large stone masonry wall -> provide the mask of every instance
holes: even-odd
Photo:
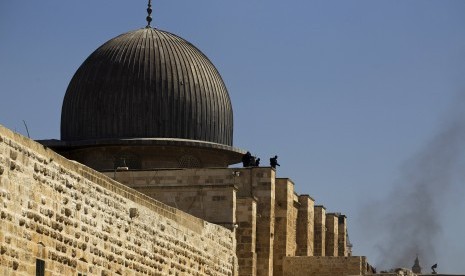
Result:
[[[45,260],[45,275],[76,275],[78,272],[91,275],[237,275],[237,261],[235,255],[235,240],[234,233],[220,226],[211,224],[154,200],[76,162],[69,161],[50,150],[35,142],[0,126],[0,204],[1,208],[0,239],[0,275],[34,275],[36,271],[36,259]]]
[[[322,256],[314,257],[306,257],[301,256],[297,257],[285,257],[283,263],[284,275],[301,276],[317,275],[320,276],[335,276],[358,275],[367,275],[367,263],[365,257],[320,257]]]
[[[201,218],[229,227],[235,224],[236,218],[236,197],[243,198],[255,198],[257,203],[256,230],[256,259],[257,275],[273,275],[273,251],[275,220],[275,171],[269,167],[253,167],[249,168],[161,169],[138,171],[105,172],[106,175],[124,184],[165,203],[182,209]]]

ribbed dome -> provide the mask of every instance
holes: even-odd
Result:
[[[202,52],[185,40],[171,33],[151,28],[145,28],[123,34],[106,42],[88,57],[76,72],[69,85],[63,101],[61,123],[61,139],[65,141],[136,138],[177,138],[212,142],[231,146],[233,133],[233,116],[231,102],[222,78],[214,66]]]

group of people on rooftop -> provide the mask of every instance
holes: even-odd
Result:
[[[242,159],[243,167],[259,167],[260,165],[260,158],[255,157],[257,156],[252,156],[250,152],[248,150],[247,153],[242,156]],[[270,166],[275,169],[276,169],[276,166],[280,166],[280,165],[277,160],[278,156],[276,154],[274,157],[270,158]]]

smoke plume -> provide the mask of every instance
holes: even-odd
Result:
[[[382,268],[412,267],[414,258],[418,255],[423,264],[433,264],[437,257],[435,250],[439,242],[442,224],[441,217],[442,207],[453,189],[453,184],[463,180],[465,145],[465,114],[456,111],[453,117],[448,119],[426,146],[419,150],[417,154],[408,159],[400,171],[399,182],[394,185],[393,190],[387,197],[380,202],[374,203],[366,209],[364,216],[372,232],[371,236],[376,236],[377,240],[374,245],[380,251],[375,266]],[[462,104],[460,112],[465,109]]]

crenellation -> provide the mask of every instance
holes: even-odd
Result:
[[[275,171],[267,167],[245,168],[191,169],[115,172],[107,173],[109,177],[117,176],[141,191],[149,188],[162,191],[178,204],[182,201],[191,202],[211,208],[211,215],[221,222],[230,223],[231,230],[204,221],[179,211],[175,205],[168,206],[151,198],[153,194],[143,195],[75,162],[69,161],[27,139],[20,139],[22,143],[10,143],[17,148],[11,148],[5,143],[0,144],[0,168],[6,168],[0,174],[0,203],[3,207],[0,213],[0,254],[1,272],[8,271],[34,272],[35,258],[40,257],[47,262],[47,274],[73,274],[77,271],[91,274],[108,275],[238,275],[263,275],[284,274],[298,263],[325,265],[336,271],[350,270],[345,263],[330,257],[319,259],[291,260],[294,255],[310,256],[326,251],[345,252],[341,246],[346,241],[341,220],[332,220],[333,226],[342,230],[337,233],[331,229],[331,214],[326,215],[323,206],[314,206],[314,200],[307,196],[295,194],[293,183],[288,179],[276,179]],[[328,246],[327,238],[336,243],[333,247]],[[1,138],[8,131],[0,127]]]

